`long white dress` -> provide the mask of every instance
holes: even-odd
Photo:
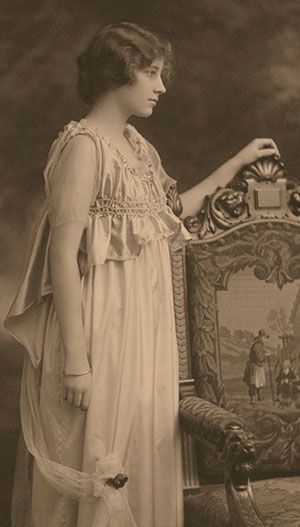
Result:
[[[137,163],[135,167],[129,166],[121,152],[82,119],[67,125],[52,146],[44,174],[47,199],[47,207],[38,231],[26,277],[6,320],[7,329],[27,348],[29,358],[25,359],[21,405],[23,433],[28,451],[34,456],[31,507],[27,520],[29,527],[183,527],[183,520],[180,441],[178,422],[178,368],[169,252],[171,243],[183,243],[190,237],[166,203],[165,193],[173,180],[163,171],[156,150],[131,126],[127,124],[125,132],[136,153]],[[49,262],[49,243],[51,228],[68,221],[80,221],[85,227],[78,256],[82,287],[82,318],[93,381],[90,405],[86,414],[71,406],[61,398],[63,351],[56,314],[52,301]],[[116,490],[105,484],[107,477],[126,471],[129,479],[124,489]]]

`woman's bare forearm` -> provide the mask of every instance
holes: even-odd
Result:
[[[63,344],[65,356],[65,363],[64,368],[66,372],[73,373],[79,373],[89,368],[83,325],[81,302],[81,290],[80,277],[76,255],[62,247],[54,247],[50,248],[50,263],[54,306],[56,311]]]
[[[202,207],[205,196],[213,193],[219,185],[225,186],[241,168],[239,161],[234,157],[225,163],[204,180],[180,195],[180,200],[181,198],[183,208],[182,217],[192,216],[197,214]]]

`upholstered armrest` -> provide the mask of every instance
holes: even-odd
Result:
[[[210,402],[195,396],[188,396],[183,398],[180,402],[179,412],[182,429],[199,440],[204,440],[210,443],[216,447],[218,451],[223,452],[226,437],[229,430],[239,429],[244,431],[245,427],[244,421],[235,414]]]
[[[256,456],[256,452],[253,435],[245,431],[245,423],[237,415],[201,398],[194,396],[187,396],[180,401],[180,418],[182,427],[187,433],[191,434],[196,438],[212,445],[220,452],[224,466],[224,478],[227,507],[223,501],[223,494],[211,502],[208,494],[191,495],[186,500],[186,518],[192,527],[198,527],[205,524],[238,527],[261,527],[266,526],[254,500],[249,479]]]

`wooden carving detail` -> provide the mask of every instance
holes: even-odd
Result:
[[[237,175],[236,179],[243,179],[245,180],[253,178],[258,182],[266,181],[270,181],[274,183],[279,179],[285,179],[288,177],[287,172],[282,161],[279,157],[275,155],[262,158],[258,160],[254,163],[246,167]]]
[[[298,190],[291,192],[288,204],[291,211],[293,215],[298,216],[300,216],[300,191]]]
[[[196,233],[199,239],[209,238],[236,226],[250,222],[256,219],[277,218],[286,218],[297,220],[300,215],[300,188],[299,183],[288,175],[281,160],[275,156],[263,158],[246,167],[224,188],[218,188],[214,194],[205,197],[202,209],[197,216],[187,217],[184,221],[186,227],[192,233]]]
[[[221,453],[224,447],[226,425],[228,427],[235,425],[240,429],[245,428],[245,422],[237,415],[213,404],[206,400],[200,399],[196,396],[191,396],[183,399],[180,403],[179,413],[182,426],[184,430],[198,439],[207,441],[213,445]]]
[[[249,477],[253,470],[257,455],[254,436],[250,433],[238,428],[237,426],[229,426],[227,429],[225,444],[222,456],[225,461],[225,489],[229,513],[232,527],[239,527],[243,525],[249,527],[263,527],[265,524],[264,520],[255,503],[252,493]]]
[[[237,426],[228,427],[225,442],[224,449],[222,455],[225,462],[225,499],[223,490],[216,489],[212,492],[206,491],[190,496],[185,500],[185,516],[187,524],[191,527],[198,527],[201,525],[207,525],[213,527],[217,527],[221,526],[226,527],[264,527],[266,524],[254,500],[249,479],[256,456],[256,450],[252,434],[244,431]]]
[[[187,324],[186,286],[185,281],[185,256],[184,249],[171,254],[171,263],[172,277],[173,295],[175,319],[177,343],[179,359],[179,377],[181,381],[189,379],[192,377],[190,359],[189,338]]]
[[[187,252],[188,300],[191,344],[193,363],[193,369],[195,380],[195,387],[197,395],[213,403],[225,406],[225,395],[223,386],[218,373],[218,356],[216,352],[218,339],[216,314],[217,312],[215,288],[214,283],[205,271],[202,264],[201,257],[197,252],[188,247]]]
[[[215,194],[210,197],[206,196],[204,202],[203,208],[199,214],[199,216],[193,217],[187,217],[184,221],[186,228],[191,232],[197,232],[199,238],[203,238],[208,232],[215,234],[218,229],[227,229],[239,223],[249,217],[248,207],[245,200],[245,196],[243,192],[235,190],[231,188],[218,189]]]
[[[254,502],[249,480],[249,476],[252,471],[257,455],[254,438],[252,434],[244,430],[244,423],[235,415],[208,402],[195,397],[189,397],[180,402],[180,416],[183,429],[201,441],[205,441],[213,447],[211,453],[212,457],[223,460],[225,479],[225,485],[226,501],[224,497],[224,493],[219,491],[209,492],[204,492],[188,497],[185,501],[185,516],[189,526],[194,527],[204,524],[215,526],[239,527],[243,525],[250,527],[262,527],[264,522]]]
[[[262,462],[263,465],[272,467],[273,471],[290,473],[300,470],[300,419],[299,414],[294,416],[279,416],[273,413],[262,411],[257,411],[254,416],[253,422],[249,422],[249,426],[256,437],[255,444],[258,453],[257,460],[258,465]]]
[[[255,445],[255,439],[254,435],[242,429],[235,425],[233,426],[229,425],[226,430],[226,435],[224,448],[222,453],[222,457],[225,462],[225,470],[229,478],[236,489],[237,490],[244,490],[247,486],[249,477],[253,470],[253,467],[256,460],[257,451]]]
[[[167,205],[171,208],[175,215],[179,217],[182,213],[183,209],[182,203],[177,190],[177,184],[173,184],[169,189],[166,195],[167,199]]]

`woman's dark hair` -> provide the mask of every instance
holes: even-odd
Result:
[[[83,53],[78,56],[77,63],[79,71],[78,82],[78,91],[81,98],[84,102],[90,105],[102,94],[108,89],[127,84],[132,84],[135,80],[135,71],[149,66],[156,58],[164,58],[164,66],[162,75],[165,82],[169,80],[171,72],[172,52],[170,43],[150,32],[132,23],[123,22],[106,26],[97,33]]]

